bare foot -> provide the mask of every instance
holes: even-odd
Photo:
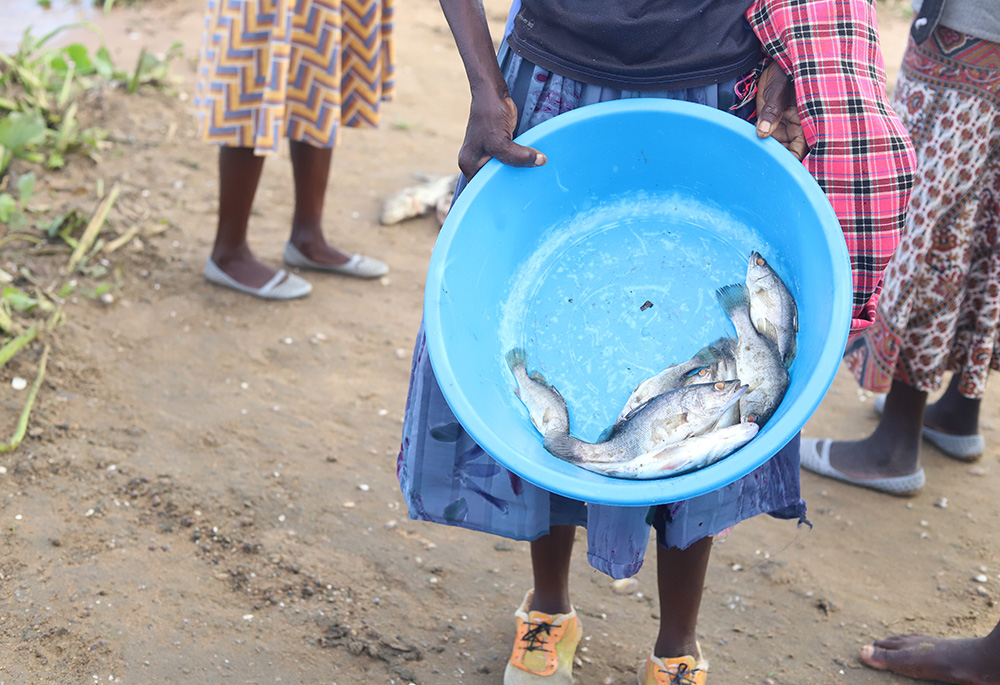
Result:
[[[989,638],[963,639],[949,639],[916,634],[908,634],[877,641],[873,644],[862,647],[860,657],[863,662],[872,668],[889,671],[913,678],[963,685],[987,685],[1000,683],[1000,654]]]
[[[214,252],[211,257],[213,262],[228,275],[243,285],[253,288],[260,288],[271,280],[278,271],[259,261],[249,252],[231,255],[222,253],[218,254]],[[281,282],[287,279],[287,273],[285,277]]]

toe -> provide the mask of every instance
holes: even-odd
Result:
[[[868,666],[878,670],[891,670],[891,664],[894,654],[894,650],[888,649],[881,647],[877,643],[863,646],[860,651],[860,658]]]

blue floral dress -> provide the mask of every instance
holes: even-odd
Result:
[[[414,352],[397,473],[411,518],[467,528],[518,540],[533,540],[547,534],[553,525],[584,525],[588,533],[588,561],[597,569],[617,579],[634,575],[641,567],[653,525],[660,545],[682,549],[707,536],[716,535],[741,521],[762,513],[805,521],[805,503],[800,497],[798,436],[757,470],[729,485],[693,499],[654,507],[622,507],[579,502],[551,493],[524,480],[494,460],[466,432],[448,406],[431,368],[424,331],[421,325]],[[591,85],[568,79],[523,60],[504,45],[498,57],[512,98],[518,106],[519,118],[515,136],[552,117],[592,103],[631,97],[655,97],[684,100],[727,110],[749,120],[753,106],[736,107],[736,81],[703,87],[669,91],[625,91]]]

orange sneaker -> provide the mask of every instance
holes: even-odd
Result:
[[[528,591],[521,605],[516,612],[517,632],[511,656],[506,666],[503,683],[507,685],[573,685],[572,671],[575,652],[582,636],[582,630],[575,609],[566,614],[551,615],[529,609],[534,593],[533,589]]]
[[[665,659],[650,655],[639,674],[638,685],[707,685],[708,664],[702,655],[699,644],[697,657],[687,656]]]

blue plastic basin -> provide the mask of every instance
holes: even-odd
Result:
[[[449,406],[474,439],[495,459],[530,482],[562,495],[589,502],[638,506],[683,500],[718,488],[756,469],[794,436],[813,413],[831,384],[846,344],[851,312],[851,269],[839,222],[820,188],[800,163],[774,140],[759,141],[751,124],[709,107],[671,100],[630,99],[584,107],[542,123],[517,139],[547,154],[546,166],[522,170],[491,161],[474,178],[449,213],[432,255],[425,291],[425,325],[431,362]],[[753,441],[722,461],[693,473],[651,481],[625,480],[592,473],[548,454],[518,397],[504,356],[514,346],[525,348],[529,369],[541,372],[568,400],[572,434],[591,442],[613,422],[636,384],[673,363],[681,362],[719,336],[736,334],[713,296],[715,288],[744,280],[749,253],[754,248],[770,261],[795,296],[799,313],[798,353],[790,369],[791,383],[781,406]]]

